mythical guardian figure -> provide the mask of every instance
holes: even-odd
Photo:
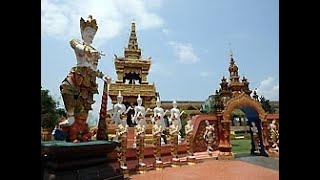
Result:
[[[82,40],[74,39],[70,40],[70,45],[74,50],[77,62],[75,66],[71,68],[69,73],[60,86],[60,90],[67,113],[67,119],[59,124],[61,127],[68,127],[66,131],[67,135],[67,141],[76,142],[91,140],[90,139],[93,134],[89,131],[88,125],[86,122],[88,116],[88,112],[92,110],[91,106],[94,102],[93,95],[98,93],[96,77],[101,78],[109,84],[111,80],[110,76],[105,76],[102,72],[97,69],[99,59],[100,59],[103,54],[95,49],[91,44],[97,31],[98,27],[95,19],[90,15],[87,20],[80,18],[80,25]]]

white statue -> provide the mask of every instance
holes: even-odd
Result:
[[[113,114],[112,118],[115,123],[116,126],[118,126],[118,124],[119,124],[121,120],[120,115],[123,113],[127,113],[129,109],[126,111],[126,107],[125,106],[122,102],[123,102],[123,96],[121,95],[121,91],[119,91],[119,93],[117,97],[117,103],[114,105],[113,110]]]
[[[135,111],[134,115],[132,119],[133,123],[135,122],[135,123],[140,125],[141,126],[145,126],[147,125],[145,116],[146,114],[150,109],[148,108],[146,112],[145,107],[142,106],[142,100],[140,96],[140,95],[139,93],[137,100],[137,107],[136,105],[134,109]]]
[[[159,121],[157,121],[157,125],[162,127],[161,132],[164,130],[165,130],[166,125],[164,119],[165,114],[164,110],[161,106],[161,101],[160,103],[159,97],[157,97],[156,106],[153,110],[153,113],[152,122],[156,122],[155,119],[156,117],[159,118]]]
[[[80,20],[80,25],[82,40],[74,39],[70,40],[70,45],[74,50],[77,62],[77,64],[71,69],[69,73],[60,86],[60,90],[62,95],[68,118],[64,121],[58,125],[65,126],[71,126],[75,121],[75,110],[79,109],[87,115],[89,110],[92,110],[91,106],[94,102],[93,97],[94,94],[98,93],[97,85],[96,81],[96,77],[101,78],[106,82],[109,83],[111,82],[111,78],[105,75],[97,69],[98,61],[101,57],[102,53],[98,52],[91,44],[97,31],[98,27],[95,18],[94,20],[90,14],[86,22],[82,17]],[[81,104],[77,103],[80,99]]]
[[[180,114],[180,111],[177,107],[177,102],[174,100],[172,104],[173,104],[173,108],[170,110],[171,114],[171,115],[169,119],[169,123],[172,124],[173,124],[178,127],[179,132],[180,131],[182,126],[181,122],[180,117],[184,112],[183,110]]]
[[[173,130],[173,129],[177,128],[178,138],[178,144],[180,144],[182,142],[181,139],[180,131],[182,127],[182,126],[181,122],[180,117],[184,112],[183,110],[180,114],[180,111],[177,107],[177,102],[174,100],[172,104],[173,104],[173,108],[170,110],[171,114],[170,118],[169,119],[169,124],[172,124],[169,127],[169,129]]]
[[[189,158],[189,162],[191,157],[192,159],[194,158],[189,156],[193,156],[193,141],[192,143],[193,137],[193,126],[192,121],[190,116],[188,116],[188,121],[186,125],[185,126],[185,132],[188,145],[187,147],[187,151]]]
[[[191,118],[188,118],[188,121],[186,125],[185,126],[185,134],[188,136],[192,135],[193,131],[193,127],[192,123]]]

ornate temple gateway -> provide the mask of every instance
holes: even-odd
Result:
[[[157,93],[156,92],[156,88],[154,84],[149,84],[147,77],[148,76],[151,64],[151,58],[146,59],[142,59],[141,49],[139,48],[137,38],[135,23],[132,23],[131,27],[131,31],[127,48],[125,48],[124,53],[124,57],[119,57],[115,55],[114,61],[116,70],[117,77],[115,83],[111,83],[109,87],[109,95],[112,101],[112,105],[116,103],[118,93],[120,90],[123,97],[123,103],[127,106],[131,103],[135,103],[138,95],[140,95],[143,100],[143,105],[147,108],[155,105]]]
[[[205,122],[208,120],[214,126],[216,135],[214,149],[219,151],[219,159],[229,159],[234,157],[230,140],[230,128],[232,125],[232,114],[235,110],[239,109],[244,112],[247,118],[247,123],[249,127],[251,136],[251,154],[257,154],[267,156],[279,156],[279,150],[278,128],[279,114],[268,114],[262,107],[258,99],[258,95],[254,92],[252,97],[250,96],[252,91],[249,88],[249,83],[244,76],[240,82],[240,77],[238,74],[238,68],[233,58],[233,54],[231,53],[229,72],[230,76],[228,81],[224,76],[221,80],[220,87],[212,97],[213,97],[212,105],[214,109],[214,113],[210,115],[200,115],[193,117],[193,123],[195,132],[193,141],[194,150],[200,152],[205,150],[206,146],[206,142],[202,137],[206,126]]]

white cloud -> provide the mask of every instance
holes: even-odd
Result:
[[[172,42],[174,41],[170,42],[169,41],[169,45],[171,45],[174,49],[174,51],[179,60],[179,62],[183,63],[190,64],[197,62],[200,60],[199,58],[194,51],[192,44],[188,43]]]
[[[257,92],[259,96],[263,96],[267,99],[272,100],[279,100],[279,82],[275,80],[271,77],[269,77],[266,79],[261,81],[261,82],[258,88],[257,87]]]
[[[60,39],[69,38],[80,36],[79,21],[81,16],[86,19],[88,15],[92,15],[97,21],[98,27],[98,32],[95,38],[95,41],[101,41],[106,39],[110,39],[115,37],[124,31],[127,31],[127,28],[132,20],[134,19],[137,24],[138,30],[154,28],[161,28],[164,23],[163,19],[152,10],[155,8],[160,8],[162,4],[162,0],[157,0],[155,4],[150,3],[145,0],[94,0],[86,1],[74,0],[70,1],[54,0],[42,0],[41,9],[41,29],[42,35],[46,35],[52,37]]]

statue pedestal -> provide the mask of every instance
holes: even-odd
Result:
[[[172,167],[180,167],[180,159],[178,158],[172,158]]]
[[[235,158],[234,153],[230,152],[219,152],[218,156],[218,160],[230,160]]]
[[[234,157],[234,153],[232,152],[231,151],[231,146],[229,145],[219,145],[218,149],[219,149],[218,160],[228,160],[236,158]]]
[[[156,160],[155,164],[154,165],[156,170],[162,170],[163,168],[163,162],[161,161]]]
[[[146,134],[145,137],[144,141],[146,145],[147,144],[149,145],[153,144],[153,134]]]
[[[91,141],[78,143],[74,143],[62,141],[41,141],[41,158],[43,174],[43,180],[51,179],[49,180],[62,179],[74,180],[83,179],[106,179],[119,180],[124,178],[117,161],[110,160],[109,154],[116,149],[116,147],[120,145],[119,143],[106,141]]]
[[[279,152],[272,149],[269,149],[267,152],[269,157],[279,157]]]
[[[187,156],[187,163],[188,165],[192,165],[196,164],[196,160],[195,156]]]
[[[138,166],[138,173],[141,174],[145,174],[147,172],[146,165],[145,163],[139,163]]]
[[[127,166],[121,166],[121,169],[124,176],[124,178],[129,178],[129,170]]]

